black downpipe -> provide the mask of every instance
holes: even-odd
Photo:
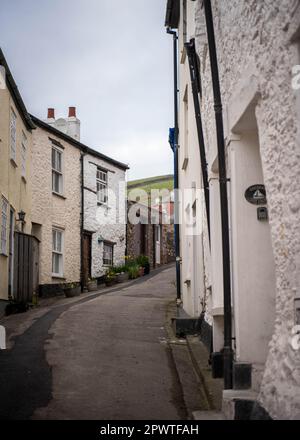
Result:
[[[180,261],[181,261],[180,254],[179,215],[179,211],[178,190],[179,186],[178,169],[178,137],[179,133],[178,124],[178,78],[177,47],[177,40],[178,42],[177,32],[167,27],[167,33],[173,35],[173,51],[174,73],[174,150],[173,148],[174,156],[174,198],[175,196],[174,205],[174,230],[176,262],[176,280],[177,296],[177,300],[181,300],[181,284]]]
[[[224,389],[232,389],[232,365],[233,361],[232,338],[232,320],[231,297],[230,260],[229,224],[228,215],[228,206],[227,183],[224,135],[221,93],[220,88],[219,73],[213,20],[211,2],[210,0],[204,0],[204,6],[206,23],[210,58],[213,89],[217,139],[218,151],[219,176],[220,192],[221,215],[222,229],[222,245],[223,267],[224,310]]]
[[[198,66],[196,53],[195,46],[195,40],[191,39],[189,43],[185,43],[185,47],[186,49],[189,62],[191,81],[193,95],[195,114],[199,146],[200,153],[203,184],[208,228],[209,239],[210,241],[210,197],[208,177],[207,164],[205,146],[201,114],[200,104],[199,100],[200,86],[200,75]]]

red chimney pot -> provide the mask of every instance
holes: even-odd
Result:
[[[53,108],[48,108],[48,119],[55,119],[55,109]]]
[[[69,107],[69,117],[76,117],[76,107]]]

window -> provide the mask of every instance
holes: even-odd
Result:
[[[22,132],[22,136],[21,151],[21,174],[24,178],[26,175],[26,164],[27,146],[27,140],[26,136],[24,132]]]
[[[12,108],[11,110],[10,127],[10,156],[16,163],[16,115]]]
[[[112,266],[113,266],[113,244],[107,243],[104,242],[103,255],[103,265]]]
[[[96,181],[97,185],[97,197],[98,203],[105,204],[107,204],[108,200],[107,189],[107,172],[102,170],[103,169],[98,168],[97,171]]]
[[[53,229],[52,232],[52,271],[53,275],[58,276],[63,276],[63,233],[62,231],[57,229]]]
[[[61,194],[63,193],[63,183],[62,164],[62,151],[61,151],[54,147],[52,147],[52,191],[56,193]]]
[[[8,203],[4,197],[2,197],[2,201],[1,218],[1,248],[0,250],[1,254],[7,255],[7,219]]]

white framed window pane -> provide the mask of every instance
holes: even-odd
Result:
[[[63,274],[63,232],[53,228],[52,233],[52,272],[53,274],[62,276]]]
[[[103,263],[104,265],[108,265],[112,266],[113,264],[113,245],[105,244],[104,243],[103,254]]]
[[[22,176],[25,176],[26,174],[26,146],[22,143],[21,153],[22,161],[21,172],[22,170]]]
[[[10,146],[11,158],[14,160],[16,160],[16,115],[12,109],[11,110],[10,129]]]
[[[106,204],[108,201],[108,196],[107,177],[107,172],[100,169],[97,169],[97,177],[96,181],[97,185],[97,196],[98,202]]]
[[[54,253],[53,252],[52,267],[52,273],[59,275],[63,274],[62,273],[62,255]]]
[[[62,172],[62,153],[55,148],[52,148],[52,168],[57,171],[60,172]]]
[[[52,191],[56,192],[60,194],[62,193],[62,175],[56,172],[57,171],[52,171]]]
[[[62,232],[61,232],[57,230],[53,230],[53,251],[55,252],[62,253]]]
[[[3,198],[2,199],[1,221],[1,253],[6,254],[7,252],[7,218],[8,202]]]

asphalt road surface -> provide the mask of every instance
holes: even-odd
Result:
[[[73,420],[83,419],[88,420],[173,420],[184,419],[186,415],[181,390],[171,352],[166,340],[167,336],[165,328],[167,306],[174,297],[175,293],[174,282],[175,276],[173,267],[169,267],[128,286],[121,285],[115,291],[80,300],[79,302],[50,308],[48,312],[35,321],[22,335],[18,336],[12,349],[0,352],[1,373],[0,378],[0,418],[8,420],[26,419]]]

